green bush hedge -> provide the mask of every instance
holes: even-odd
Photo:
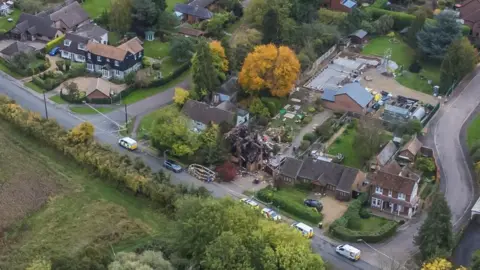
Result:
[[[389,0],[377,0],[370,6],[375,8],[379,8],[383,9],[386,5],[388,1]]]
[[[289,198],[282,197],[276,196],[275,191],[271,188],[266,188],[261,190],[257,193],[257,197],[261,200],[268,203],[272,202],[274,206],[294,216],[307,221],[311,222],[315,224],[319,223],[323,218],[322,214],[317,212],[312,208],[304,206],[302,201],[299,202]]]
[[[336,220],[331,224],[329,228],[329,232],[338,238],[345,241],[354,242],[359,239],[363,239],[364,241],[373,243],[375,242],[379,242],[391,236],[395,233],[398,226],[398,222],[388,222],[379,228],[375,231],[355,231],[348,228],[355,228],[361,220],[360,212],[361,212],[364,205],[368,200],[368,196],[366,193],[362,193],[358,198],[351,202],[347,210],[342,217]]]

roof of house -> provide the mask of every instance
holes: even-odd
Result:
[[[363,38],[369,33],[365,31],[366,30],[360,29],[349,35],[350,36],[354,36],[362,39]]]
[[[389,141],[382,150],[377,156],[378,165],[382,166],[386,165],[389,160],[390,160],[397,150],[398,149],[394,142],[393,141]]]
[[[238,81],[238,78],[234,76],[233,76],[220,86],[216,93],[219,93],[224,94],[230,96],[237,93],[240,89],[240,87],[237,81]]]
[[[352,8],[356,6],[357,5],[356,1],[350,0],[344,0],[340,3],[343,5],[351,9]]]
[[[101,78],[97,78],[96,80],[91,80],[86,90],[86,94],[87,96],[89,95],[96,90],[100,91],[101,92],[107,96],[110,96],[111,91],[113,91],[115,90],[110,87],[110,83],[107,81]]]
[[[85,54],[85,50],[80,50],[78,47],[79,44],[84,44],[86,47],[89,41],[90,40],[86,37],[81,36],[71,33],[66,33],[65,38],[65,40],[59,45],[60,49],[71,53],[84,55]],[[69,46],[65,46],[65,41],[67,41],[70,40],[71,42]]]
[[[13,56],[19,53],[24,52],[31,52],[36,50],[35,48],[23,42],[16,41],[14,42],[5,48],[1,51],[0,52],[1,53],[8,56]]]
[[[402,170],[401,166],[399,165],[397,161],[393,160],[390,161],[379,170],[392,174],[399,175]]]
[[[460,8],[459,7],[460,14],[460,18],[464,20],[467,25],[473,26],[473,24],[480,21],[480,0],[468,0],[462,2]]]
[[[295,158],[287,157],[284,162],[280,169],[280,172],[281,174],[291,178],[296,178],[297,175],[301,167],[302,167],[303,161]]]
[[[177,3],[174,8],[174,11],[184,14],[190,15],[196,17],[200,19],[209,19],[213,17],[213,13],[211,12],[207,9],[200,6],[194,6],[186,4]]]
[[[102,56],[108,58],[114,59],[120,61],[124,60],[128,52],[134,54],[144,49],[142,45],[141,46],[141,41],[135,37],[124,43],[116,47],[109,45],[101,44],[99,43],[89,42],[87,46],[88,51],[96,55]]]
[[[341,89],[337,90],[325,89],[322,95],[322,99],[333,102],[335,102],[335,98],[336,96],[344,94],[348,96],[359,105],[365,109],[369,103],[374,97],[360,84],[356,82],[353,83],[349,83],[343,86]]]
[[[411,195],[416,182],[415,180],[399,175],[390,173],[380,170],[371,175],[371,184],[374,186],[378,186],[382,188],[402,193],[407,195]]]
[[[413,136],[411,140],[404,145],[401,150],[401,151],[405,151],[406,150],[415,155],[417,154],[422,146],[422,143],[418,140],[417,136]]]
[[[89,19],[89,17],[85,10],[81,6],[77,1],[75,1],[68,5],[63,7],[56,11],[50,14],[50,19],[55,22],[62,21],[68,28],[72,28]]]
[[[108,31],[101,27],[92,23],[81,26],[75,32],[75,34],[81,36],[86,37],[90,39],[96,39],[94,40],[100,41],[100,40],[103,35],[108,34]]]
[[[373,193],[372,196],[373,198],[377,198],[383,200],[383,201],[387,201],[391,202],[395,204],[401,205],[405,207],[413,207],[413,206],[409,201],[397,199],[392,197],[386,196],[382,194]]]
[[[216,1],[217,0],[194,0],[190,2],[189,5],[203,7],[201,8],[205,8],[212,4],[212,3]]]
[[[178,29],[178,33],[190,36],[199,37],[197,36],[202,36],[205,32],[202,31],[197,29],[192,28],[192,27],[181,26],[176,29]]]
[[[205,124],[209,124],[212,122],[218,124],[223,122],[232,123],[234,118],[234,113],[219,108],[213,107],[205,103],[200,102],[193,100],[188,100],[184,105],[182,111],[183,113],[193,120]]]
[[[143,45],[142,47],[143,42],[137,37],[135,37],[118,46],[116,47],[122,49],[123,49],[130,52],[130,53],[135,54],[142,51],[143,49]]]
[[[19,34],[27,32],[33,35],[39,34],[46,37],[50,38],[54,38],[57,32],[57,29],[53,27],[53,21],[47,18],[44,18],[29,14],[26,13],[22,13],[19,18],[15,27],[10,31],[15,34]]]

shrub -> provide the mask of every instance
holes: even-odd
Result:
[[[388,1],[389,0],[377,0],[370,6],[377,8],[383,9],[386,5]]]
[[[153,63],[152,66],[153,69],[156,70],[160,70],[161,66],[161,64],[159,63]]]
[[[65,61],[63,60],[57,60],[56,62],[56,66],[57,66],[59,70],[63,72],[65,69]]]
[[[307,150],[311,143],[309,142],[311,141],[306,140],[302,140],[301,145],[300,143],[299,149],[303,151]]]
[[[347,224],[347,228],[351,229],[356,231],[361,229],[361,222],[362,222],[360,217],[351,217],[353,218],[349,218]]]
[[[308,107],[308,112],[310,113],[314,113],[316,111],[315,107],[311,106]]]
[[[480,161],[480,149],[477,149],[472,155],[472,159],[474,163],[475,163]]]
[[[142,65],[145,67],[150,67],[152,65],[150,61],[147,57],[144,57],[142,60]]]
[[[312,116],[308,115],[310,116],[305,116],[302,121],[303,124],[307,124],[311,122],[312,120]]]
[[[303,136],[303,140],[306,140],[310,142],[311,143],[313,143],[316,139],[316,134],[312,133],[307,133]]]
[[[218,172],[221,179],[221,180],[229,182],[234,180],[237,174],[237,170],[234,164],[228,161],[216,168],[217,173]]]
[[[360,217],[363,219],[367,219],[371,217],[371,213],[367,208],[363,207],[362,207],[359,213]]]
[[[65,35],[61,35],[63,36],[57,37],[57,38],[50,41],[46,44],[45,49],[46,53],[50,52],[52,49],[60,45],[61,43],[65,39]]]
[[[418,73],[420,72],[422,68],[419,62],[418,61],[414,61],[409,67],[409,71],[413,73]]]

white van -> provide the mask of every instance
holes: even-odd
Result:
[[[336,252],[341,255],[353,261],[357,261],[359,260],[361,255],[361,251],[354,247],[347,244],[343,244],[345,245],[340,245],[336,247]]]
[[[314,235],[312,227],[309,226],[305,224],[300,222],[297,222],[290,225],[300,231],[304,237],[308,238],[312,238]]]
[[[123,138],[122,138],[118,141],[119,145],[125,148],[130,150],[134,150],[137,149],[138,146],[136,141],[129,137],[125,137]]]

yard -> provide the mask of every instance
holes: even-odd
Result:
[[[153,58],[160,59],[169,55],[169,43],[167,42],[162,42],[158,40],[153,40],[155,41],[145,41],[143,45],[144,49],[144,55]]]
[[[109,10],[111,5],[111,1],[109,0],[87,0],[83,1],[82,6],[88,14],[92,20],[100,16],[104,10]]]
[[[59,96],[61,95],[55,95],[49,98],[49,99],[53,101],[58,104],[64,104],[68,103]]]
[[[18,131],[0,120],[0,142],[10,146],[0,149],[0,170],[2,174],[0,181],[3,185],[0,191],[0,224],[9,227],[5,232],[4,244],[10,248],[0,249],[0,269],[25,269],[26,265],[34,259],[41,256],[48,258],[76,255],[88,246],[100,246],[116,252],[124,250],[131,250],[151,239],[159,236],[171,226],[172,222],[158,211],[150,206],[150,201],[118,190],[115,184],[104,181],[89,173],[86,169],[50,148],[26,137]]]
[[[158,115],[159,115],[166,109],[171,107],[174,108],[178,108],[176,105],[172,104],[157,110],[146,115],[141,119],[137,134],[137,137],[141,139],[145,137],[144,136],[149,134],[149,133],[153,127],[154,122]]]
[[[384,218],[371,215],[370,217],[365,219],[361,218],[357,228],[354,230],[359,231],[367,232],[372,231],[376,231],[382,226],[391,221],[388,220]]]
[[[16,24],[16,23],[18,20],[21,13],[22,12],[18,9],[14,9],[12,13],[8,16],[0,17],[0,33],[5,33],[12,29]],[[8,21],[8,18],[12,18],[13,21],[11,22]]]
[[[108,33],[108,43],[113,46],[117,45],[120,41],[122,38],[120,34],[116,32],[110,31]]]
[[[467,134],[466,138],[467,142],[467,146],[471,149],[473,145],[480,140],[480,115],[477,115],[472,121],[468,127],[467,130]]]
[[[423,69],[418,73],[412,73],[408,71],[409,66],[414,62],[416,58],[415,51],[404,42],[400,36],[396,35],[394,40],[390,37],[384,36],[371,39],[363,49],[362,53],[368,55],[373,55],[383,57],[387,49],[391,47],[391,60],[395,61],[397,64],[403,66],[403,74],[398,75],[396,79],[399,83],[411,89],[426,93],[432,93],[432,89],[433,85],[438,85],[440,81],[440,66],[438,65],[423,62],[419,62]],[[428,85],[428,80],[432,80],[432,85]]]
[[[45,90],[35,84],[31,82],[26,82],[28,83],[24,83],[25,86],[39,93],[44,93],[45,91]]]
[[[177,68],[178,68],[179,64],[176,63],[172,57],[170,57],[161,62],[160,70],[161,72],[163,77],[167,76],[171,73]]]

